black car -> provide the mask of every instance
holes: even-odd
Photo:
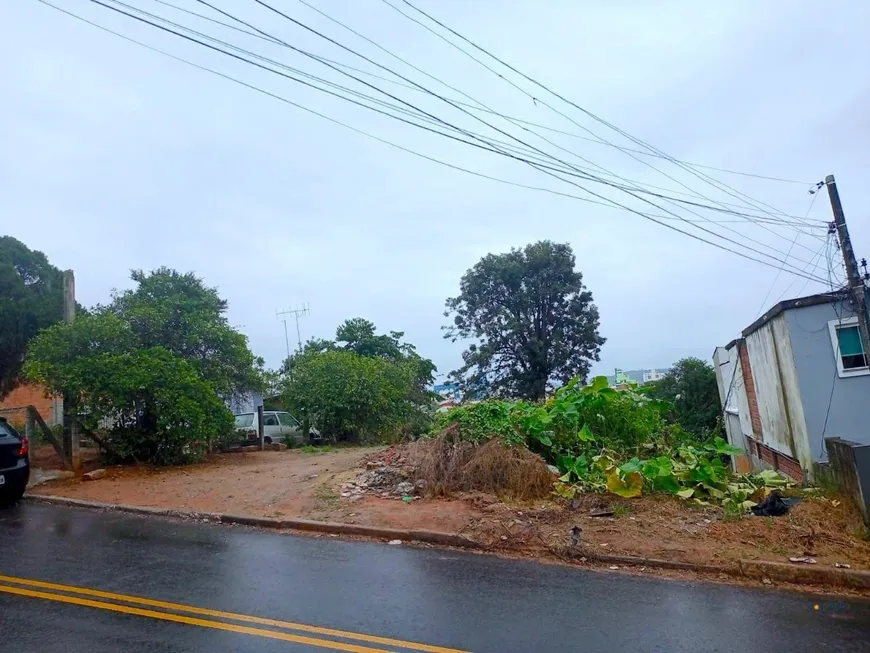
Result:
[[[20,500],[23,495],[28,482],[30,473],[29,460],[29,444],[27,438],[19,434],[4,418],[0,417],[0,509],[10,507]]]

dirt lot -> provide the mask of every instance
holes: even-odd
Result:
[[[454,532],[461,530],[477,512],[464,501],[416,501],[410,506],[400,501],[367,496],[359,500],[349,501],[340,497],[340,486],[358,476],[364,457],[377,452],[379,448],[349,448],[327,453],[305,453],[300,450],[233,453],[213,456],[202,464],[179,468],[129,467],[109,467],[105,477],[95,481],[74,480],[50,482],[31,489],[32,494],[54,495],[104,502],[174,509],[274,517],[295,517],[318,520],[412,529],[424,528]],[[39,460],[51,461],[52,451],[41,452]],[[95,468],[95,462],[89,458],[87,468]]]
[[[370,460],[390,454],[378,448],[353,448],[318,454],[295,451],[238,453],[215,456],[201,464],[183,468],[159,469],[144,467],[109,468],[107,476],[97,481],[58,481],[35,487],[33,493],[145,506],[273,517],[292,517],[404,529],[425,529],[462,534],[483,544],[490,550],[530,554],[565,551],[570,545],[572,526],[581,527],[580,545],[589,551],[710,564],[727,564],[743,558],[787,562],[789,557],[811,554],[819,565],[850,564],[853,569],[870,569],[870,550],[857,509],[841,497],[806,496],[784,517],[725,519],[718,508],[698,506],[675,498],[657,496],[626,500],[607,495],[588,495],[573,510],[547,501],[522,504],[506,504],[486,494],[469,494],[450,499],[402,498],[402,492],[383,499],[381,488],[348,491]],[[611,515],[591,516],[609,510]]]

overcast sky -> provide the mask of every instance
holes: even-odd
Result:
[[[45,253],[53,264],[76,273],[78,300],[85,305],[108,301],[111,289],[129,287],[130,268],[194,270],[229,300],[231,322],[249,336],[252,349],[276,367],[285,354],[284,332],[275,310],[308,303],[311,311],[300,323],[303,338],[330,337],[344,318],[364,316],[383,330],[400,330],[445,373],[457,366],[462,345],[442,340],[444,299],[457,293],[460,276],[482,256],[543,239],[570,243],[601,314],[601,334],[607,338],[594,372],[665,366],[689,354],[707,359],[755,319],[765,304],[825,287],[777,270],[719,250],[628,212],[482,179],[414,156],[274,99],[100,31],[33,0],[0,2],[0,60],[4,61],[0,118],[0,230]],[[621,129],[684,161],[809,182],[836,174],[858,256],[870,256],[870,75],[870,2],[856,0],[819,4],[792,0],[723,2],[415,0],[415,4],[532,77]],[[637,147],[622,136],[502,68],[497,70],[542,100],[536,102],[379,0],[306,0],[454,89],[408,67],[295,0],[272,0],[284,12],[431,90],[471,103],[460,91],[500,113],[589,138],[591,131],[617,145]],[[584,191],[517,162],[410,127],[125,18],[85,0],[51,0],[63,8],[146,43],[235,77],[409,149],[494,177],[588,197]],[[684,193],[700,193],[699,202],[743,202],[662,159],[634,155],[662,173],[608,146],[533,127],[554,144],[489,113],[479,117],[561,160]],[[741,243],[718,242],[758,258],[747,246],[781,259],[791,249],[790,263],[825,277],[824,228],[811,229],[790,248],[796,230],[735,222],[705,226]],[[150,0],[125,1],[312,74],[388,99],[293,51],[201,20]],[[382,76],[390,75],[248,0],[211,0],[214,4],[290,44]],[[812,198],[806,186],[700,171],[788,214],[806,216]],[[519,145],[433,97],[370,77],[360,77],[450,123]],[[673,217],[605,185],[583,182],[588,189],[641,210]],[[662,207],[690,220],[740,218],[701,209],[701,218],[663,203]],[[174,4],[227,21],[195,0],[171,0]],[[822,192],[808,216],[828,220],[830,208]],[[680,221],[667,222],[706,238],[712,236]]]

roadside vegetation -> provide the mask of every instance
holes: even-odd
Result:
[[[333,440],[364,443],[395,442],[406,436],[416,436],[430,428],[435,396],[429,389],[433,381],[435,366],[431,361],[420,356],[413,345],[402,340],[404,333],[377,334],[374,324],[362,318],[355,318],[346,321],[337,328],[335,340],[310,340],[301,352],[292,356],[284,363],[278,385],[283,406]]]
[[[43,330],[30,342],[24,372],[29,380],[42,384],[50,393],[78,397],[76,412],[81,428],[97,443],[108,462],[188,463],[201,459],[218,439],[232,437],[233,419],[222,397],[262,387],[262,361],[251,353],[245,336],[230,327],[225,316],[227,302],[192,273],[184,274],[163,267],[151,273],[135,271],[130,275],[137,288],[115,293],[109,305],[99,306],[70,323],[58,323]]]
[[[674,404],[651,396],[651,390],[643,387],[618,391],[609,387],[605,377],[597,377],[585,387],[575,378],[543,402],[491,400],[458,407],[442,415],[424,447],[423,462],[433,455],[455,459],[460,451],[467,461],[436,464],[424,462],[419,472],[433,487],[458,486],[451,478],[466,478],[465,467],[474,457],[475,449],[504,457],[503,450],[518,449],[540,456],[539,469],[548,464],[556,471],[547,490],[568,502],[585,493],[608,492],[627,499],[654,492],[670,494],[702,504],[718,504],[733,512],[745,512],[759,500],[768,488],[784,487],[788,482],[773,471],[741,476],[731,472],[727,457],[741,452],[709,430],[694,435],[673,420]],[[528,495],[530,481],[540,497],[545,493],[533,473],[513,477],[501,493]]]

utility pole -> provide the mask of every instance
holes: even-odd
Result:
[[[281,316],[292,315],[295,317],[299,352],[301,353],[302,351],[301,333],[299,325],[299,318],[302,316],[308,315],[310,312],[308,305],[306,304],[301,307],[297,307],[296,309],[290,309],[276,313],[276,315]],[[286,319],[285,321],[285,340],[286,338]],[[288,344],[288,359],[289,357],[289,342]]]
[[[64,430],[63,447],[66,457],[70,461],[73,472],[78,472],[81,466],[79,432],[77,420],[77,397],[65,393],[63,400],[64,418]],[[71,269],[63,272],[63,317],[65,323],[73,323],[75,316],[75,284],[74,273]]]
[[[870,320],[868,316],[866,301],[866,291],[863,279],[860,272],[851,241],[844,213],[835,180],[833,175],[828,175],[825,180],[834,216],[834,223],[844,260],[847,282],[854,304],[854,309],[857,314],[859,331],[866,361],[870,361]]]

